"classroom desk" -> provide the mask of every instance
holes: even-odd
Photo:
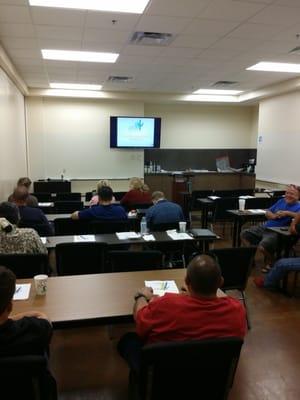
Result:
[[[237,246],[240,247],[241,243],[240,235],[242,226],[247,222],[254,221],[258,221],[258,222],[266,220],[265,216],[265,212],[262,212],[258,214],[252,213],[248,210],[226,210],[231,216],[233,220],[234,224],[233,229],[233,239],[232,246],[235,247]]]
[[[61,218],[70,218],[71,213],[66,213],[68,214],[46,214],[46,218],[49,219],[47,220],[52,222],[56,219]]]
[[[165,231],[160,232],[154,232],[152,233],[156,240],[148,242],[143,239],[142,237],[134,239],[119,240],[116,234],[99,234],[95,235],[95,242],[106,243],[107,245],[134,244],[144,244],[167,243],[167,242],[171,243],[176,241],[169,237]],[[45,245],[49,249],[55,248],[57,244],[64,243],[71,243],[75,242],[74,235],[70,235],[66,236],[52,236],[44,238],[46,241]],[[217,235],[211,231],[206,230],[202,232],[204,233],[199,232],[198,236],[187,240],[178,240],[178,242],[192,242],[197,243],[205,241],[210,242],[218,239]],[[84,237],[86,235],[80,235]]]
[[[132,314],[133,304],[133,296],[139,288],[144,286],[144,280],[175,280],[179,289],[183,285],[186,269],[168,269],[164,270],[129,272],[117,273],[110,273],[49,278],[47,292],[46,296],[37,296],[35,293],[34,284],[32,279],[22,280],[18,280],[17,283],[31,283],[30,295],[28,300],[18,301],[14,301],[13,310],[13,314],[34,310],[44,312],[52,321],[54,328],[62,328],[85,325],[118,323],[125,322],[133,322]],[[217,295],[221,297],[226,295],[220,290]]]

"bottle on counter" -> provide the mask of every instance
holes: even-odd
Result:
[[[144,217],[146,216],[142,217],[140,224],[140,233],[143,235],[147,233],[147,226],[146,217]]]

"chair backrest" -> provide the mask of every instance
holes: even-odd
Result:
[[[125,232],[130,230],[130,221],[128,220],[95,220],[90,222],[90,225],[91,233],[96,234],[114,233],[117,232]]]
[[[157,400],[170,399],[174,400],[191,399],[216,400],[226,400],[231,387],[238,362],[241,348],[244,340],[237,338],[211,339],[210,340],[161,343],[144,346],[142,350],[141,363],[141,373],[139,382],[140,394],[140,400]]]
[[[51,236],[53,235],[53,231],[50,225],[45,223],[43,224],[39,224],[35,222],[37,221],[31,220],[20,220],[19,224],[17,225],[21,228],[31,228],[35,230],[40,236]]]
[[[145,270],[153,270],[158,269],[162,267],[163,257],[163,253],[155,250],[151,251],[110,251],[108,254],[108,258],[110,266],[112,272],[140,271]]]
[[[256,247],[250,247],[228,248],[216,249],[212,250],[208,253],[216,257],[219,263],[222,273],[224,280],[224,284],[222,289],[227,290],[235,289],[240,290],[245,290],[250,273],[256,251]]]
[[[54,206],[57,213],[71,213],[78,210],[82,210],[84,205],[83,206],[83,202],[79,201],[55,201]]]
[[[220,198],[215,200],[215,208],[213,216],[213,220],[216,221],[227,221],[232,219],[231,215],[225,210],[234,209],[238,209],[238,198],[236,197],[223,197],[225,198]]]
[[[152,202],[150,203],[135,203],[130,205],[129,208],[131,210],[141,209],[145,209],[145,210],[151,207],[152,205],[153,207],[153,203]]]
[[[93,192],[86,192],[85,195],[85,201],[90,201],[92,198],[96,193],[95,191]]]
[[[6,266],[8,268],[13,271],[17,278],[20,279],[31,278],[39,274],[48,274],[48,256],[43,254],[0,254],[0,265]]]
[[[1,398],[6,399],[18,399],[43,400],[57,400],[57,390],[55,380],[48,370],[47,367],[47,361],[45,357],[36,355],[26,355],[24,356],[20,356],[0,357],[1,394]]]
[[[126,193],[125,191],[119,191],[117,192],[113,192],[113,196],[114,196],[116,201],[120,201],[124,196]]]
[[[107,246],[103,243],[90,242],[92,243],[64,243],[56,245],[56,266],[58,275],[69,275],[92,274],[105,272],[105,266],[106,252]]]
[[[58,201],[81,201],[81,193],[77,192],[72,193],[64,192],[59,192],[61,193],[57,193],[56,196],[55,200]]]
[[[73,220],[70,218],[56,218],[54,221],[55,235],[74,235],[87,234],[92,233],[92,232],[89,221],[83,220]]]
[[[254,198],[246,199],[245,205],[245,209],[267,209],[271,206],[272,200],[270,197],[256,197]]]
[[[175,229],[179,230],[179,222],[174,222],[172,223],[167,223],[153,224],[149,227],[150,229],[150,231],[164,231],[168,230]]]
[[[53,197],[52,197],[51,193],[42,193],[36,192],[38,193],[33,193],[31,194],[37,198],[39,202],[51,202],[53,201]]]

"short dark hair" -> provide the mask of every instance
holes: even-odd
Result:
[[[6,218],[11,224],[18,224],[20,217],[18,208],[16,205],[16,204],[9,202],[3,202],[1,203],[0,204],[0,217]]]
[[[17,183],[17,186],[24,186],[28,188],[28,190],[30,186],[32,182],[31,182],[30,178],[26,177],[23,177],[19,178],[19,179]]]
[[[13,200],[18,201],[26,202],[26,199],[27,201],[29,195],[28,188],[25,186],[19,186],[14,190],[13,195]]]
[[[15,292],[16,281],[16,277],[14,273],[10,270],[3,266],[0,266],[0,315],[4,312],[11,301]]]
[[[99,200],[107,201],[111,201],[113,197],[113,193],[112,189],[108,186],[102,186],[98,192]]]
[[[210,295],[215,294],[220,284],[222,277],[220,268],[216,260],[214,260],[211,256],[205,255],[198,255],[192,259],[187,268],[186,279],[186,283],[189,284],[194,292],[200,295]]]

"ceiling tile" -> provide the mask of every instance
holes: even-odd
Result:
[[[200,51],[200,50],[195,48],[181,47],[166,47],[164,51],[162,52],[161,56],[166,57],[178,57],[193,58],[199,55]]]
[[[230,32],[240,24],[237,22],[217,20],[218,19],[198,19],[194,19],[184,31],[184,34],[207,35],[222,37]]]
[[[49,39],[39,38],[38,41],[40,49],[58,49],[62,50],[66,49],[71,50],[81,50],[81,41],[79,40],[63,40],[58,38],[56,39]]]
[[[37,37],[43,39],[50,39],[71,40],[80,40],[82,36],[82,31],[81,27],[62,27],[50,25],[36,25],[36,27]]]
[[[14,23],[9,24],[5,23],[1,23],[0,26],[0,36],[9,36],[23,38],[33,38],[35,37],[35,33],[34,26],[30,24],[12,24]]]
[[[183,47],[200,48],[204,49],[209,47],[216,42],[219,38],[215,36],[203,35],[199,37],[200,36],[194,35],[179,35],[172,41],[171,46],[174,47]]]
[[[250,39],[229,38],[225,38],[218,41],[213,45],[212,44],[211,48],[218,49],[227,49],[239,51],[248,51],[252,49],[257,48],[261,43],[261,41],[257,39],[258,40]]]
[[[81,49],[86,51],[90,51],[109,52],[120,53],[122,48],[123,48],[123,44],[110,43],[100,42],[92,42],[83,40],[81,45]]]
[[[28,0],[0,0],[0,4],[11,5],[28,5]]]
[[[28,7],[21,6],[7,5],[0,5],[0,24],[1,22],[8,23],[18,23],[27,24],[31,23],[31,19]]]
[[[277,5],[279,5],[289,7],[300,7],[300,3],[299,0],[275,0],[274,4]]]
[[[34,58],[41,59],[41,51],[38,49],[9,49],[8,54],[9,52],[10,57],[15,58],[13,57],[20,58]]]
[[[22,38],[6,37],[4,36],[1,40],[4,46],[10,49],[37,49],[39,48],[37,39],[31,38]]]
[[[78,10],[69,10],[44,7],[32,7],[31,10],[32,19],[34,24],[41,25],[67,26],[75,26],[80,27],[84,25],[85,17],[86,12]]]
[[[295,12],[294,8],[275,6],[271,5],[258,13],[248,21],[253,23],[274,24],[275,20],[277,25],[290,26],[293,24],[300,22],[300,12]]]
[[[146,10],[145,14],[150,15],[170,16],[189,17],[194,17],[198,15],[209,2],[211,0],[192,0],[178,1],[174,2],[174,0],[152,0],[149,6]]]
[[[113,13],[105,13],[88,11],[87,13],[85,25],[88,28],[108,29],[121,30],[134,30],[135,25],[137,24],[141,16],[137,14]],[[111,21],[115,21],[114,23]]]
[[[255,14],[266,6],[265,4],[256,3],[242,2],[231,0],[212,0],[208,6],[200,15],[202,19],[203,18],[218,19],[230,21],[243,21],[249,18]]]
[[[143,15],[140,20],[136,27],[136,31],[160,32],[165,33],[173,33],[175,34],[180,32],[190,24],[192,20],[191,18],[167,17],[159,16]]]
[[[101,29],[87,28],[89,29],[85,29],[83,39],[86,41],[95,42],[99,41],[99,43],[111,43],[124,44],[128,42],[130,37],[132,33],[131,31],[124,31],[118,30],[109,29],[111,30],[105,29]]]
[[[14,57],[13,59],[13,63],[17,66],[21,66],[19,67],[26,66],[38,66],[42,67],[43,66],[43,62],[41,57],[40,59],[34,58],[20,58]]]
[[[228,35],[227,34],[228,39],[230,37],[246,39],[258,39],[265,40],[272,39],[275,35],[280,33],[284,28],[280,25],[270,25],[254,23],[246,23],[243,24]]]
[[[163,53],[165,49],[163,46],[153,46],[133,45],[128,45],[124,47],[123,48],[121,54],[126,55],[150,56],[157,56]]]

